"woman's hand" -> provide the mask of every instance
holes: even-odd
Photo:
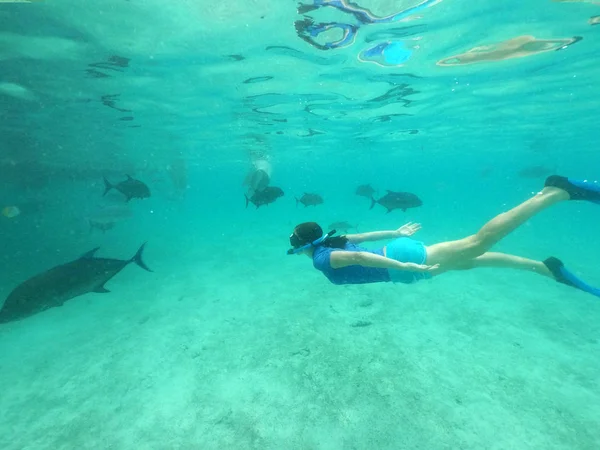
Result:
[[[421,225],[417,223],[415,223],[409,222],[396,230],[396,234],[401,237],[406,237],[410,236],[414,234],[421,229]]]
[[[402,270],[406,270],[407,271],[423,273],[424,272],[430,272],[435,270],[439,268],[439,264],[433,265],[423,265],[412,263],[402,263],[403,267]]]

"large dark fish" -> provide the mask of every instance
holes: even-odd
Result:
[[[356,191],[356,195],[366,197],[370,199],[376,191],[375,190],[370,184],[365,184],[367,185],[361,185],[357,187]]]
[[[272,186],[268,186],[263,189],[254,193],[250,198],[245,194],[246,202],[246,209],[251,201],[254,205],[258,208],[263,205],[267,205],[276,201],[280,197],[284,195],[282,188]]]
[[[52,268],[27,280],[18,286],[10,293],[0,311],[0,323],[8,322],[25,318],[51,308],[61,306],[67,301],[73,298],[90,292],[103,293],[110,292],[103,286],[127,265],[133,262],[147,271],[151,271],[142,260],[143,244],[131,260],[123,260],[93,257],[98,248],[91,250],[78,259]]]
[[[126,198],[126,202],[134,198],[139,198],[141,199],[150,197],[151,195],[150,191],[147,185],[141,181],[135,179],[128,175],[126,175],[127,179],[115,185],[111,184],[106,178],[104,178],[105,186],[104,196],[113,188],[122,193]]]
[[[320,195],[311,193],[305,193],[299,198],[301,199],[296,198],[296,206],[300,203],[302,203],[305,207],[310,206],[314,206],[324,203],[323,199]]]
[[[406,192],[394,192],[387,189],[387,194],[382,197],[378,200],[372,197],[370,209],[374,208],[376,202],[386,208],[388,213],[395,209],[401,209],[403,212],[410,208],[418,207],[422,205],[422,201],[414,194]]]

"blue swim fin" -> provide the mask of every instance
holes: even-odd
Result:
[[[545,186],[550,186],[559,188],[565,190],[570,196],[570,200],[584,200],[600,204],[600,183],[597,181],[590,182],[586,180],[576,180],[556,175],[552,175],[546,179]]]
[[[558,282],[571,286],[598,297],[600,297],[600,289],[594,287],[586,283],[567,270],[559,259],[554,257],[550,257],[543,261],[543,262],[553,275]]]

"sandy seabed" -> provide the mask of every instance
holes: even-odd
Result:
[[[598,359],[600,302],[593,297],[532,274],[493,270],[452,273],[411,286],[386,284],[342,287],[331,285],[302,257],[279,258],[285,249],[263,243],[261,252],[247,251],[232,259],[218,247],[174,259],[168,248],[150,247],[145,258],[155,271],[152,275],[132,265],[107,284],[111,294],[88,294],[37,316],[0,326],[0,449],[82,449],[593,449],[600,448],[600,363]]]

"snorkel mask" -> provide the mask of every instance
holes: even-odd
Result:
[[[336,233],[336,230],[331,230],[331,231],[319,238],[307,244],[303,245],[299,237],[293,232],[290,236],[290,245],[293,247],[287,251],[288,255],[298,254],[309,248],[318,246],[322,243],[328,238],[332,236]]]

